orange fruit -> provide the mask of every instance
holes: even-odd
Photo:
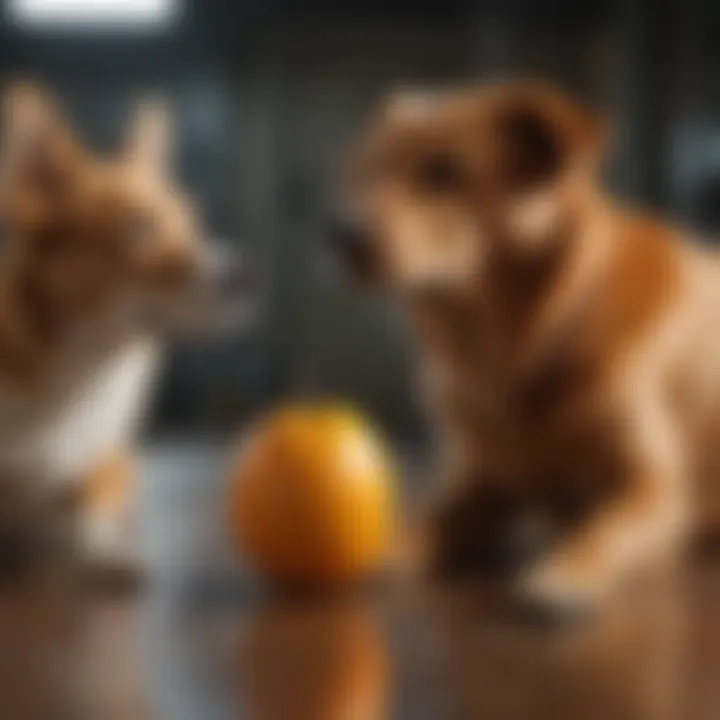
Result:
[[[246,438],[233,472],[230,503],[232,533],[252,565],[277,585],[330,586],[358,580],[374,570],[383,560],[390,544],[393,522],[393,475],[388,453],[379,436],[360,414],[344,406],[291,406],[266,418]]]

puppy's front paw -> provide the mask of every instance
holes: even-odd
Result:
[[[580,617],[584,617],[596,610],[609,591],[609,580],[600,567],[589,561],[558,553],[550,556],[531,568],[521,577],[516,589],[516,596],[521,612],[532,619],[554,623],[574,620]]]
[[[126,518],[119,518],[97,513],[84,518],[82,530],[82,548],[83,564],[92,586],[104,590],[125,592],[137,589],[144,579],[144,567],[137,543]]]
[[[508,577],[530,563],[549,542],[550,528],[532,512],[526,499],[512,489],[503,487],[500,483],[469,485],[435,510],[433,532],[433,552],[430,557],[437,575],[444,577]]]

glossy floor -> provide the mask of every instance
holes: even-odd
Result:
[[[433,588],[414,593],[370,592],[332,601],[271,601],[261,599],[228,557],[221,529],[221,454],[210,448],[165,448],[148,459],[142,493],[144,540],[154,567],[152,580],[141,596],[78,610],[53,580],[0,597],[0,718],[56,720],[80,717],[107,720],[225,720],[385,720],[500,719],[517,720],[703,720],[720,717],[720,563],[705,561],[679,575],[639,587],[594,622],[562,630],[527,626],[512,618],[501,599],[489,587]]]

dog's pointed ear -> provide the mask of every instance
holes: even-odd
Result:
[[[578,187],[593,176],[601,162],[607,139],[607,129],[604,121],[586,108],[555,90],[541,87],[533,87],[509,94],[497,111],[495,132],[500,148],[500,160],[498,164],[502,169],[503,181],[508,197],[508,223],[519,240],[535,243],[550,233],[559,216],[560,208],[560,195],[571,182]]]
[[[37,190],[50,192],[60,188],[67,178],[79,156],[79,149],[58,107],[48,93],[35,84],[24,82],[18,82],[6,89],[2,104],[2,149],[0,153],[0,179],[21,178]]]
[[[158,98],[145,98],[136,105],[130,125],[127,142],[126,153],[127,160],[138,170],[159,176],[163,175],[168,172],[172,163],[172,157],[174,150],[174,124],[171,111],[167,103]]]

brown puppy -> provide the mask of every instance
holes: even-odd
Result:
[[[397,96],[383,109],[352,161],[347,182],[348,213],[335,230],[335,240],[356,272],[396,293],[406,305],[423,349],[426,389],[443,433],[446,497],[437,507],[432,532],[432,561],[444,568],[481,562],[494,543],[503,546],[529,526],[551,529],[552,547],[524,569],[518,578],[520,596],[548,609],[591,607],[630,573],[677,549],[692,523],[709,523],[718,509],[715,475],[720,458],[714,438],[720,403],[720,265],[712,253],[686,241],[683,233],[644,215],[625,211],[606,198],[595,181],[604,146],[603,122],[559,92],[535,83],[507,83],[427,98]]]

